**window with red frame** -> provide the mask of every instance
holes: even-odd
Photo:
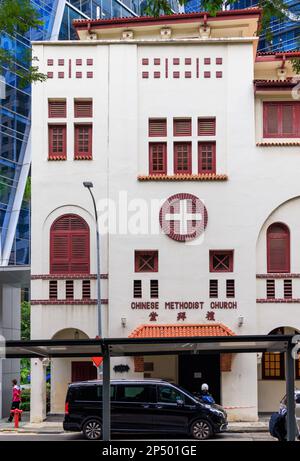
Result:
[[[285,373],[284,354],[282,353],[264,352],[262,358],[262,378],[266,380],[281,380],[285,379]]]
[[[158,251],[156,250],[147,250],[149,251],[141,250],[136,250],[135,253],[135,272],[157,272],[158,270]]]
[[[174,143],[174,173],[177,174],[191,174],[192,172],[192,163],[191,148],[191,144],[190,142],[187,142],[183,143]]]
[[[54,100],[49,100],[48,103],[48,114],[49,118],[65,118],[66,116],[66,101],[64,100],[58,100],[52,101]]]
[[[48,157],[57,159],[58,158],[62,159],[66,159],[67,152],[66,151],[66,125],[48,125],[48,134],[49,148]]]
[[[279,138],[300,137],[300,106],[299,102],[264,102],[263,107],[263,127],[264,137],[269,138]]]
[[[215,136],[216,132],[216,120],[213,116],[209,118],[198,118],[198,136]]]
[[[157,174],[167,174],[167,147],[166,143],[150,143],[149,146],[149,170],[150,174],[156,175]]]
[[[181,118],[179,119],[174,119],[173,122],[173,126],[174,136],[191,136],[192,132],[192,127],[191,118]]]
[[[198,147],[198,170],[199,174],[217,173],[216,172],[216,144],[211,142],[199,142]]]
[[[92,100],[75,100],[74,103],[74,112],[75,118],[89,118],[93,116],[93,104]]]
[[[89,274],[90,270],[90,234],[88,224],[78,215],[71,214],[59,217],[52,225],[50,231],[50,274]]]
[[[80,124],[75,126],[75,153],[74,155],[75,159],[92,159],[92,124]]]
[[[267,230],[267,271],[270,273],[286,273],[290,272],[290,234],[289,230],[285,224],[281,223],[272,223]]]
[[[167,134],[167,120],[164,118],[152,118],[154,119],[149,119],[149,137],[165,137]]]
[[[210,250],[209,257],[210,255],[210,272],[232,272],[233,270],[233,250]]]

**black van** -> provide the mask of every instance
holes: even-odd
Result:
[[[161,380],[148,380],[111,380],[111,431],[119,433],[169,433],[190,435],[196,439],[208,439],[216,433],[227,430],[227,414],[220,406],[203,404],[200,400],[182,388]],[[67,392],[64,421],[63,426],[66,431],[82,432],[87,439],[92,440],[101,439],[102,435],[102,381],[84,381],[70,384]]]

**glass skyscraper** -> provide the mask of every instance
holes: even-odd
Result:
[[[269,29],[272,34],[272,38],[268,39],[266,35],[268,31],[264,31],[261,35],[259,46],[259,50],[263,52],[282,51],[291,51],[300,48],[300,0],[284,0],[292,14],[291,17],[287,17],[282,20],[276,18],[272,19]],[[257,0],[239,0],[231,5],[231,9],[242,9],[257,6]],[[185,11],[187,13],[201,10],[201,0],[188,0],[185,6]],[[298,14],[299,20],[295,20]]]
[[[4,99],[0,99],[0,142],[1,146],[0,159],[0,266],[17,265],[30,265],[30,123],[31,89],[30,85],[22,87],[16,73],[2,66],[1,73],[6,83],[6,94]],[[103,18],[136,16],[142,14],[145,1],[137,0],[37,0],[31,0],[44,24],[36,30],[32,30],[29,34],[12,37],[4,33],[0,37],[2,48],[12,51],[16,57],[16,66],[24,66],[22,56],[31,50],[31,40],[44,40],[55,39],[64,40],[77,39],[72,24],[72,20],[80,18]]]

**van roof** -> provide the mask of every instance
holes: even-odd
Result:
[[[132,384],[155,384],[155,383],[159,384],[163,383],[168,384],[172,384],[167,381],[165,381],[161,379],[114,379],[110,381],[110,384],[127,384],[125,383]],[[94,379],[96,380],[91,380],[74,382],[69,384],[69,386],[76,386],[80,385],[81,386],[93,384],[102,384],[103,382],[102,380]]]

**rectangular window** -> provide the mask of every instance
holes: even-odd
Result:
[[[91,297],[91,285],[90,280],[83,280],[82,283],[82,298],[85,299],[90,299]]]
[[[167,136],[167,120],[164,118],[158,118],[156,119],[152,118],[154,119],[149,119],[149,137],[163,137]]]
[[[198,118],[198,136],[215,136],[216,134],[216,121],[215,117],[211,117],[209,118]]]
[[[74,112],[75,118],[89,118],[93,117],[93,104],[92,100],[75,100],[74,103]]]
[[[217,298],[218,296],[218,280],[214,279],[209,281],[209,297],[212,298]]]
[[[158,251],[156,250],[136,250],[135,253],[135,272],[158,272]]]
[[[181,119],[174,119],[173,122],[173,126],[174,136],[191,136],[192,132],[192,127],[191,118],[183,118]]]
[[[65,284],[66,292],[66,299],[74,299],[74,281],[72,280],[66,280],[66,286]]]
[[[263,130],[265,138],[279,138],[300,137],[300,106],[298,102],[264,102],[263,107]]]
[[[66,116],[66,101],[64,100],[59,100],[53,101],[49,100],[48,103],[48,114],[49,118],[65,118]]]
[[[273,279],[269,279],[267,280],[266,281],[266,287],[267,295],[267,299],[274,299],[275,297],[275,280]]]
[[[212,142],[208,143],[209,142],[199,142],[198,145],[198,173],[201,174],[216,173],[216,144]]]
[[[51,280],[49,283],[49,299],[57,299],[58,297],[58,284],[56,280]]]
[[[150,297],[153,298],[158,298],[159,296],[159,285],[158,280],[150,280]]]
[[[149,173],[154,175],[163,174],[167,174],[167,147],[166,143],[150,143],[149,146]]]
[[[92,124],[80,124],[75,126],[75,150],[74,159],[92,159]]]
[[[284,363],[284,354],[282,353],[264,352],[262,359],[262,378],[272,380],[283,380],[285,376]]]
[[[233,250],[210,250],[209,257],[210,255],[210,272],[233,272]]]
[[[133,287],[133,297],[136,298],[142,298],[142,281],[140,280],[134,280]]]
[[[234,298],[235,296],[235,280],[231,279],[227,280],[226,281],[226,297],[229,298]]]
[[[191,143],[187,142],[188,143],[174,143],[174,173],[177,174],[191,174],[192,172],[192,164],[191,147]]]
[[[287,299],[291,299],[292,297],[292,281],[291,279],[288,279],[284,280],[284,298]]]
[[[49,153],[49,158],[55,158],[66,159],[66,125],[49,125],[48,128]]]

